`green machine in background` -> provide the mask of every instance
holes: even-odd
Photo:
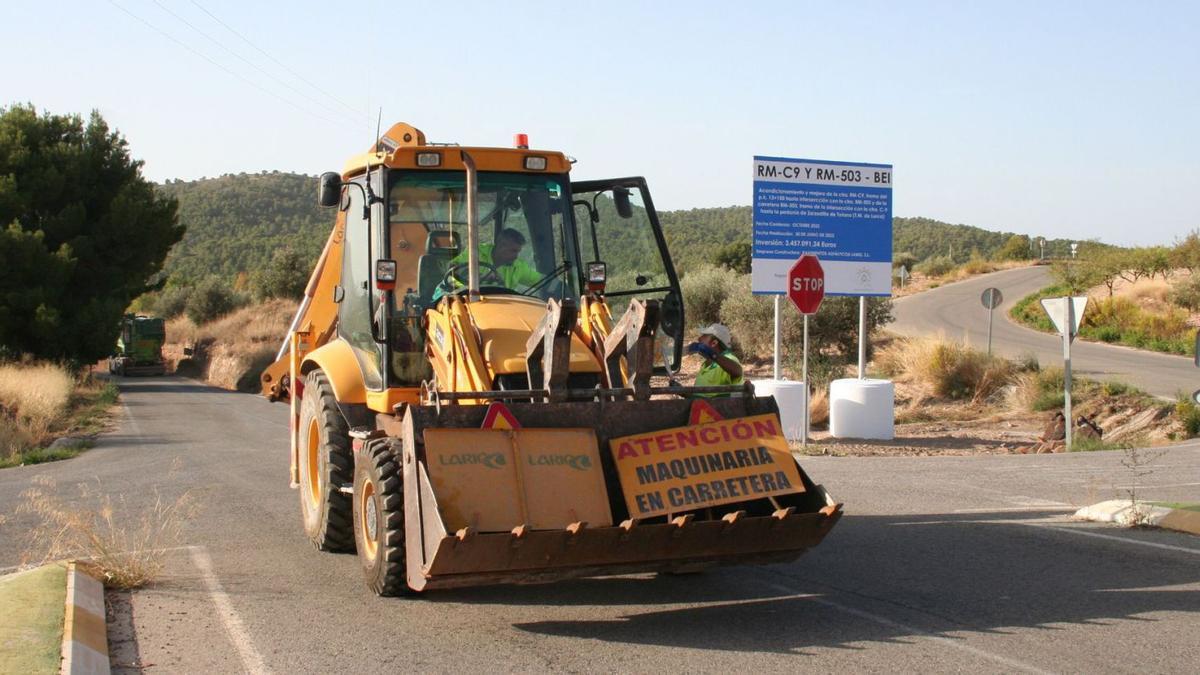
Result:
[[[130,314],[123,318],[121,331],[117,344],[115,354],[108,359],[109,372],[116,375],[162,375],[166,373],[165,361],[162,355],[162,348],[165,341],[164,319]]]

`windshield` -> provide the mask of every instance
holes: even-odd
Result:
[[[484,293],[519,293],[537,297],[577,297],[579,268],[564,175],[480,172],[478,194],[481,287]],[[442,294],[462,288],[458,279],[466,279],[467,251],[465,173],[460,171],[393,171],[388,197],[389,226],[394,238],[403,230],[408,241],[420,240],[417,287],[421,303],[426,306]]]

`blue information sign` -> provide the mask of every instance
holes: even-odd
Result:
[[[892,250],[892,165],[755,156],[754,164],[752,291],[758,294],[785,294],[788,270],[803,253],[817,255],[825,272],[825,288],[828,295],[890,295]]]

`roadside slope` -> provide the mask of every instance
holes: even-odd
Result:
[[[1060,365],[1062,361],[1061,338],[1019,326],[1007,319],[1008,311],[1016,301],[1050,283],[1048,267],[1030,267],[992,273],[896,300],[894,307],[895,322],[888,327],[901,335],[926,335],[941,332],[951,339],[966,339],[972,346],[985,347],[987,342],[988,314],[979,301],[983,290],[989,287],[999,288],[1004,295],[1004,303],[995,310],[993,329],[993,348],[996,353],[1011,357],[1035,354],[1042,365]],[[1172,398],[1180,391],[1190,392],[1200,386],[1200,373],[1187,358],[1077,340],[1072,347],[1072,369],[1075,374],[1098,380],[1119,379],[1160,397]]]

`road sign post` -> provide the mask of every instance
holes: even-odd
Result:
[[[811,388],[808,378],[808,317],[819,309],[825,294],[824,271],[816,255],[803,254],[790,269],[787,276],[788,297],[803,315],[803,344],[802,377],[805,390],[803,418],[802,447],[806,447],[809,433],[810,409],[809,403]]]
[[[1063,337],[1064,377],[1064,423],[1066,449],[1070,450],[1073,439],[1072,403],[1071,396],[1072,383],[1071,362],[1071,343],[1077,334],[1088,300],[1087,296],[1048,298],[1040,300],[1043,308]]]
[[[1003,296],[998,288],[990,287],[985,290],[981,296],[981,301],[983,305],[988,311],[988,325],[987,354],[990,356],[992,352],[992,332],[994,309],[1002,302]]]

